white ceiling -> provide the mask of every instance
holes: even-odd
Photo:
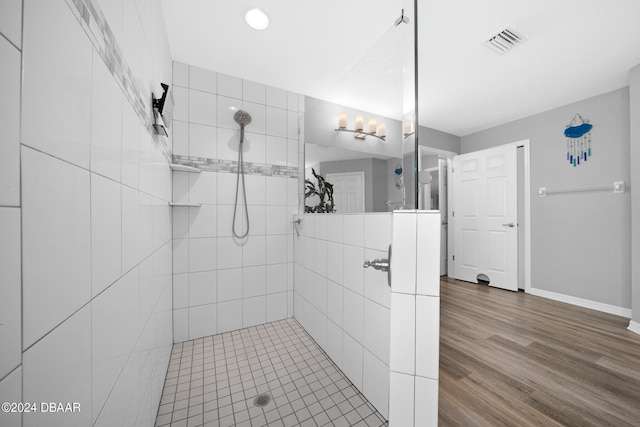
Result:
[[[461,136],[626,86],[629,69],[640,62],[640,0],[420,0],[419,5],[419,124]],[[402,109],[402,72],[410,75],[411,25],[392,26],[404,5],[404,0],[217,0],[161,0],[173,59],[183,62],[394,118],[400,118]],[[486,39],[509,24],[530,39],[507,54],[497,54],[482,44]],[[265,31],[252,30],[244,22],[244,12],[258,6],[270,16],[271,26]]]

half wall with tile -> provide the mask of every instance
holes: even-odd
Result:
[[[363,268],[364,259],[387,258],[387,252],[391,239],[391,213],[369,213],[365,214],[307,214],[296,217],[302,220],[299,226],[300,236],[295,237],[295,257],[294,316],[352,382],[367,398],[386,419],[389,414],[389,363],[391,290],[388,285],[387,273]]]

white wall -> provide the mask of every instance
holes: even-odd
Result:
[[[613,186],[614,181],[630,182],[629,89],[624,88],[575,103],[463,137],[460,148],[465,153],[525,139],[531,140],[531,226],[532,236],[531,259],[532,288],[589,301],[610,311],[628,313],[631,306],[631,218],[630,193],[616,194],[612,191],[553,195],[543,198],[537,197],[537,189],[545,186],[548,190]],[[592,158],[577,167],[570,166],[566,160],[566,140],[563,134],[565,127],[578,112],[592,123]]]
[[[21,210],[1,207],[2,261],[11,261],[11,269],[2,264],[2,316],[10,315],[1,332],[0,394],[4,401],[55,402],[79,402],[81,413],[52,415],[40,413],[23,415],[0,414],[1,425],[119,425],[123,423],[153,425],[171,349],[171,246],[169,201],[171,192],[167,141],[151,138],[149,116],[150,92],[171,79],[168,45],[158,4],[154,2],[103,1],[98,4],[60,0],[24,0],[24,20],[20,20],[21,1],[1,2],[0,32],[11,41],[12,47],[0,36],[2,85],[6,78],[11,87],[2,89],[4,99],[1,120],[12,119],[3,126],[2,155],[2,182],[10,183],[0,189],[0,206],[15,206],[21,202]],[[22,85],[20,79],[18,49],[22,49]],[[16,125],[20,126],[20,147],[17,138]],[[20,121],[15,115],[21,105]]]
[[[298,116],[302,97],[290,92],[181,63],[174,62],[174,94],[176,103],[173,120],[174,162],[201,168],[202,174],[173,171],[173,201],[179,203],[201,203],[200,207],[173,207],[173,251],[174,341],[179,342],[290,317],[293,311],[293,265],[292,216],[298,209]],[[247,238],[237,239],[232,234],[239,138],[239,127],[232,118],[239,108],[251,114],[252,122],[247,126],[243,145],[250,230]],[[236,224],[238,232],[245,229],[241,192]]]
[[[386,273],[362,267],[365,259],[387,258],[387,250],[391,240],[391,215],[387,213],[365,214],[301,214],[300,236],[295,236],[295,263],[294,316],[354,384],[378,410],[384,416],[388,418],[390,297],[392,292],[388,286]]]

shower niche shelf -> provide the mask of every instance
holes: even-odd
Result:
[[[171,202],[168,204],[172,207],[201,207],[201,204],[199,203],[177,203]]]
[[[170,166],[171,170],[176,171],[186,172],[193,173],[201,173],[201,170],[197,168],[189,166],[179,164],[171,163]]]

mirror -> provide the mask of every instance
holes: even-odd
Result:
[[[320,175],[329,183],[333,185],[333,198],[336,212],[343,213],[372,212],[386,212],[402,206],[402,169],[400,133],[401,126],[399,121],[376,115],[306,96],[305,104],[305,178],[314,183],[313,171]],[[387,137],[383,140],[369,136],[365,139],[356,138],[353,133],[334,131],[338,124],[338,115],[343,112],[354,119],[357,113],[386,125]],[[315,206],[319,201],[318,195],[306,199],[306,206]]]

